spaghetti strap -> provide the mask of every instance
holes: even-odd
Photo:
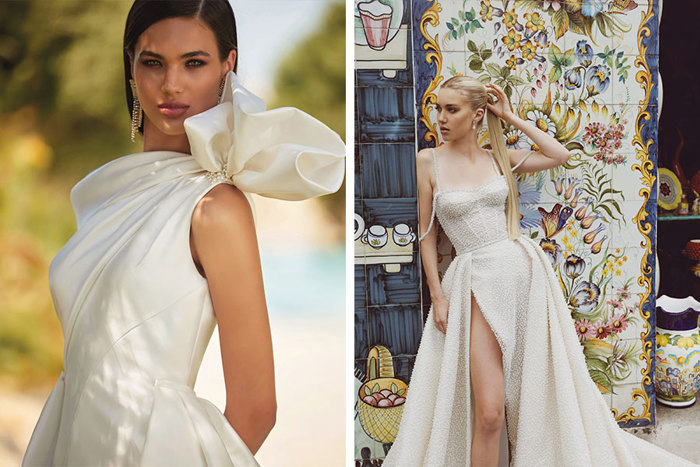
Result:
[[[434,222],[437,196],[440,190],[439,185],[437,158],[435,148],[432,148],[433,161],[435,177],[435,189],[433,193],[432,200],[432,210],[429,225],[425,233],[419,237],[419,242],[425,238],[432,228]]]
[[[495,158],[491,150],[487,150],[488,154],[489,153],[491,160],[491,161],[498,176],[502,175],[501,174],[497,164],[495,160]]]
[[[436,152],[435,148],[432,148],[433,162],[434,164],[435,182],[438,193],[440,190],[439,178],[438,173],[437,159]]]

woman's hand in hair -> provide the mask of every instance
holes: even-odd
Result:
[[[487,104],[487,108],[498,117],[502,119],[506,119],[508,114],[512,112],[508,97],[502,89],[502,88],[495,84],[491,83],[486,83],[485,85],[487,93],[489,94],[489,101]],[[496,102],[492,103],[495,97]]]

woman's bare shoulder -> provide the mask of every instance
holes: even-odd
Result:
[[[222,183],[215,186],[205,194],[197,204],[192,215],[192,230],[194,235],[200,234],[206,237],[210,234],[215,234],[239,229],[243,226],[253,225],[253,218],[251,206],[243,192],[236,187],[226,183]]]

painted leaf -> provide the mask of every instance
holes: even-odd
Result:
[[[471,39],[467,41],[467,46],[468,50],[474,53],[476,53],[478,50],[476,45]]]
[[[368,386],[364,386],[364,388],[363,390],[366,396],[368,396],[372,394],[372,393]]]
[[[500,76],[500,68],[496,65],[492,63],[486,63],[486,69],[489,73],[490,75],[495,76]]]
[[[563,7],[558,10],[552,16],[552,24],[555,30],[555,35],[556,39],[560,39],[568,29],[569,25],[569,17],[567,13]]]
[[[378,383],[374,383],[376,384],[372,387],[372,392],[374,393],[379,392],[380,388],[379,384]]]
[[[395,383],[391,383],[390,390],[394,393],[396,393],[398,390],[398,388]]]

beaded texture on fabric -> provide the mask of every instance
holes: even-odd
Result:
[[[511,453],[499,451],[501,461],[513,467],[549,466],[585,467],[630,466],[697,466],[620,428],[589,372],[559,280],[548,257],[538,243],[524,235],[512,240],[507,235],[505,209],[508,186],[502,174],[473,189],[440,191],[437,160],[433,152],[436,172],[434,211],[457,253],[442,278],[441,288],[449,304],[447,331],[445,335],[434,325],[434,307],[430,307],[411,375],[398,434],[382,465],[386,467],[422,467],[467,466],[471,464],[471,444],[474,431],[475,407],[470,368],[472,297],[492,332],[502,352],[505,425]]]

